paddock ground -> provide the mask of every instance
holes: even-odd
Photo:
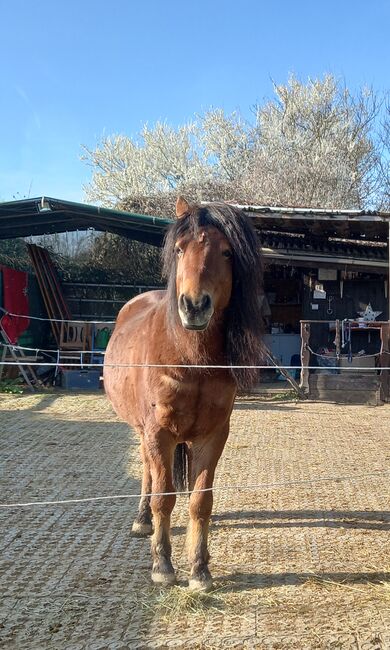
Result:
[[[211,566],[217,589],[204,601],[180,604],[184,589],[163,593],[149,584],[149,541],[130,537],[130,528],[138,503],[134,500],[111,500],[93,503],[0,509],[0,646],[6,648],[110,649],[175,648],[347,649],[366,650],[390,648],[390,476],[380,475],[390,464],[390,406],[372,407],[239,399],[232,418],[232,432],[217,474],[216,486],[284,483],[255,491],[223,490],[216,492],[210,542]],[[140,473],[137,438],[113,414],[104,396],[56,393],[27,396],[0,396],[1,502],[52,500],[138,492]],[[173,518],[173,554],[180,582],[184,588],[186,576],[185,534],[187,498],[179,498]],[[348,476],[356,480],[292,484],[296,481]]]

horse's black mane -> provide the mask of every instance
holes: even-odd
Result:
[[[226,314],[225,345],[226,364],[237,365],[258,365],[261,357],[261,340],[263,325],[261,310],[261,299],[263,283],[263,275],[259,241],[251,222],[242,211],[223,203],[211,203],[203,206],[194,206],[182,217],[173,223],[166,235],[163,253],[163,273],[168,282],[168,296],[169,318],[172,323],[177,323],[178,316],[176,290],[176,256],[174,249],[176,240],[187,233],[196,238],[200,228],[208,225],[215,226],[225,235],[229,242],[233,253],[233,287],[231,300]],[[258,371],[247,370],[234,370],[233,374],[240,388],[248,388],[258,379]]]

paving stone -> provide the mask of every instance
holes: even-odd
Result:
[[[366,476],[390,467],[390,405],[377,408],[310,403],[279,403],[240,398],[233,413],[230,437],[217,470],[213,517],[210,533],[211,568],[217,585],[207,608],[195,612],[185,611],[173,617],[162,605],[163,597],[150,583],[150,540],[131,537],[130,530],[139,503],[133,499],[22,508],[0,509],[0,647],[19,649],[114,650],[158,648],[226,648],[380,650],[390,649],[390,575],[388,570],[390,518],[390,475]],[[2,503],[61,499],[139,492],[141,472],[137,439],[114,415],[103,395],[58,395],[4,396],[0,403],[0,486]],[[179,497],[173,516],[173,557],[183,589],[188,571],[185,545],[188,499]],[[327,482],[327,477],[350,477],[346,480]],[[240,484],[242,489],[217,489]],[[244,489],[262,483],[261,490]]]

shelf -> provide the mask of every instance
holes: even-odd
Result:
[[[381,325],[382,324],[373,322],[363,326],[352,325],[351,328],[345,326],[345,330],[347,331],[351,330],[352,331],[359,331],[363,332],[370,331],[380,331],[381,327]],[[329,325],[329,331],[336,331],[336,326],[334,325]],[[340,330],[341,328],[341,321],[340,323]]]

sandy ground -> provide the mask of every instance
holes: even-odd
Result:
[[[257,490],[217,489],[210,542],[215,590],[207,598],[189,599],[185,587],[188,568],[185,554],[186,497],[178,498],[173,520],[173,555],[181,586],[164,592],[150,585],[149,540],[132,538],[129,533],[138,502],[133,499],[109,500],[101,502],[0,509],[0,646],[6,648],[110,649],[143,648],[182,648],[347,649],[390,649],[390,565],[389,544],[390,514],[390,406],[370,407],[239,399],[232,418],[232,432],[217,472],[216,487],[262,485]],[[104,396],[56,393],[30,396],[0,396],[0,466],[1,503],[64,499],[139,492],[140,470],[137,438],[114,416]]]

